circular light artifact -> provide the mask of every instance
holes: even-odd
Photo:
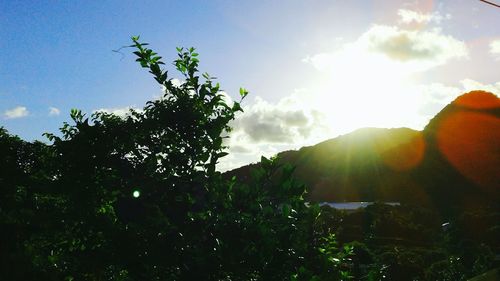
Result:
[[[138,198],[140,196],[140,192],[137,190],[133,191],[133,194],[132,194],[134,198]]]

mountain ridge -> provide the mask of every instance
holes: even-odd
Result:
[[[433,117],[422,131],[413,130],[408,128],[362,128],[341,136],[295,150],[281,152],[277,155],[282,163],[289,163],[296,166],[295,176],[308,187],[308,199],[313,202],[376,201],[393,201],[430,206],[442,205],[445,207],[472,208],[478,204],[495,204],[499,200],[500,178],[500,99],[491,93],[483,91],[473,91],[460,96]],[[239,181],[248,181],[250,177],[250,170],[259,166],[259,162],[228,171],[226,176],[236,176]]]

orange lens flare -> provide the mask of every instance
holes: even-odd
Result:
[[[489,109],[500,108],[500,99],[488,92],[484,91],[472,91],[468,93],[461,96],[454,101],[455,105],[468,109]]]
[[[494,116],[489,114],[467,111],[459,111],[449,115],[440,125],[437,132],[437,140],[438,146],[441,152],[454,167],[466,177],[473,182],[487,190],[494,192],[499,188],[500,182],[497,180],[500,173],[500,148],[498,145],[500,138],[500,119]],[[465,99],[461,103],[471,108],[483,108],[490,105],[489,101],[483,100],[473,105],[467,104],[470,102]]]

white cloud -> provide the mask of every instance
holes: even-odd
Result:
[[[269,145],[249,145],[245,143],[245,146],[241,145],[231,145],[228,151],[230,154],[220,159],[219,158],[219,163],[216,168],[221,172],[237,168],[250,163],[254,163],[260,161],[260,156],[270,157],[280,152],[290,148],[285,146]]]
[[[447,35],[442,34],[440,30],[436,29],[429,31],[419,31],[405,30],[392,26],[375,25],[360,38],[360,42],[366,44],[369,50],[383,54],[393,60],[406,63],[417,63],[422,65],[422,70],[441,65],[454,58],[463,58],[467,56],[468,52],[465,43]]]
[[[282,99],[277,104],[272,104],[259,97],[256,98],[254,104],[244,108],[245,112],[233,122],[234,130],[236,132],[242,133],[247,140],[254,143],[272,143],[291,144],[299,142],[310,137],[322,126],[321,119],[321,112],[311,109],[304,109],[297,96],[292,95]]]
[[[49,107],[49,111],[48,115],[51,116],[56,116],[60,115],[60,110],[58,108],[54,107]]]
[[[497,60],[500,60],[500,39],[496,40],[493,40],[489,45],[490,49],[490,53],[494,55],[495,55]]]
[[[500,81],[492,84],[484,84],[474,80],[470,79],[465,79],[461,81],[460,82],[464,90],[464,92],[467,92],[475,90],[482,90],[490,92],[498,96],[500,96]]]
[[[460,86],[455,87],[451,86],[447,86],[440,83],[435,83],[419,86],[418,91],[422,96],[421,101],[419,104],[419,110],[423,123],[426,124],[429,120],[431,118],[441,111],[443,108],[454,100],[459,96],[465,93],[475,90],[484,90],[492,93],[500,97],[500,81],[492,84],[486,84],[470,79],[464,79],[460,81]]]
[[[359,68],[368,65],[379,70],[383,67],[382,71],[389,67],[399,73],[411,73],[420,71],[424,71],[437,66],[442,65],[452,59],[459,58],[464,58],[468,56],[468,51],[465,43],[447,35],[442,34],[440,29],[435,29],[427,31],[409,30],[401,29],[395,26],[377,25],[373,25],[370,29],[360,36],[355,42],[344,44],[343,47],[336,51],[328,53],[322,53],[307,57],[303,61],[310,63],[319,70],[326,70],[337,69],[342,71],[348,66]]]
[[[420,122],[422,126],[426,125],[430,119],[443,109],[444,107],[455,99],[460,95],[464,93],[463,89],[457,87],[447,86],[443,84],[439,83],[430,83],[432,84],[422,85],[418,86],[417,92],[421,95],[421,100],[418,105],[418,114],[420,115],[421,121]]]
[[[438,24],[445,19],[450,19],[451,15],[450,14],[442,15],[438,12],[430,13],[423,13],[411,10],[405,9],[399,9],[398,11],[398,15],[399,15],[401,19],[399,20],[403,23],[408,24],[413,22],[418,23],[427,23],[434,22]]]
[[[4,118],[7,119],[13,119],[25,117],[29,115],[29,112],[26,107],[22,106],[20,106],[4,111]]]
[[[229,147],[231,153],[235,153],[248,154],[253,152],[253,151],[250,147],[239,144],[235,144]]]
[[[299,90],[275,103],[269,102],[260,97],[256,97],[250,105],[244,106],[244,112],[239,114],[235,120],[229,125],[234,129],[230,134],[230,138],[226,139],[225,144],[229,146],[229,155],[221,159],[218,169],[223,171],[241,166],[249,163],[258,161],[262,155],[269,157],[281,151],[292,149],[297,149],[305,145],[310,145],[330,137],[330,127],[325,124],[325,114],[312,108],[304,99],[307,98],[308,93]]]

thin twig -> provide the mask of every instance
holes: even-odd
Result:
[[[119,60],[124,60],[122,59],[126,56],[121,52],[122,49],[130,47],[131,46],[123,46],[118,49],[114,50],[111,51],[114,52],[119,53],[121,55],[121,59]]]

